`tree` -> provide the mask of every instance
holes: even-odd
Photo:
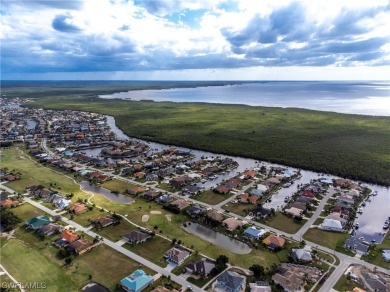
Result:
[[[214,270],[213,268],[213,273],[217,274],[221,272],[227,268],[227,264],[229,260],[227,256],[225,255],[219,255],[216,260]]]
[[[5,231],[9,231],[14,229],[22,220],[7,208],[1,207],[0,208],[0,213],[1,223]]]
[[[264,275],[265,273],[264,267],[261,266],[257,264],[253,264],[250,268],[249,266],[249,270],[252,271],[255,277],[258,278]]]
[[[73,258],[69,257],[65,259],[65,263],[66,265],[70,265],[72,261],[72,259]]]
[[[172,245],[176,245],[175,244],[177,240],[178,239],[174,238],[172,240]]]

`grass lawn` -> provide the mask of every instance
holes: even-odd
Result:
[[[248,214],[249,211],[255,208],[255,205],[249,204],[231,203],[226,204],[228,205],[222,206],[223,209],[244,217]]]
[[[9,240],[1,249],[2,263],[14,278],[21,282],[43,282],[46,284],[48,291],[76,291],[79,287],[71,275],[67,275],[66,271],[42,255],[40,251],[33,248],[31,248],[16,240]]]
[[[116,179],[112,179],[100,185],[100,186],[110,190],[116,192],[123,194],[125,194],[127,193],[127,189],[134,187],[136,185],[120,180]]]
[[[115,225],[111,225],[106,227],[99,230],[94,230],[95,232],[104,237],[115,242],[121,239],[123,235],[137,228],[132,224],[122,219],[119,224]]]
[[[122,246],[127,249],[145,258],[162,267],[167,266],[167,262],[163,259],[163,255],[172,247],[172,242],[158,236],[154,236],[154,237],[141,244],[133,246],[126,244]]]
[[[363,289],[364,287],[357,282],[352,281],[348,280],[346,276],[344,275],[343,274],[333,288],[334,289],[341,292],[350,291],[351,291],[356,287]]]
[[[352,256],[356,255],[355,254],[344,248],[343,245],[346,239],[348,239],[349,235],[348,233],[343,233],[328,231],[326,231],[314,228],[310,228],[304,235],[303,237],[304,239],[335,250],[346,254]]]
[[[0,282],[1,286],[0,287],[7,288],[9,289],[5,291],[14,292],[19,292],[20,290],[20,289],[13,285],[17,285],[5,274],[4,275],[0,275]]]
[[[187,281],[195,285],[196,286],[201,288],[202,287],[208,283],[213,277],[214,276],[204,278],[202,277],[201,277],[198,279],[195,278],[191,276],[187,278]]]
[[[191,197],[194,199],[211,205],[215,205],[233,196],[235,194],[231,193],[225,195],[216,193],[211,190],[206,190],[198,195]]]
[[[293,218],[287,216],[280,212],[276,212],[275,215],[264,220],[260,220],[258,221],[269,226],[285,232],[288,233],[293,234],[297,232],[305,224],[307,220],[303,220],[299,222],[294,221]]]
[[[101,210],[97,208],[93,208],[93,209],[89,211],[89,210],[80,214],[76,215],[73,216],[73,220],[83,226],[87,226],[91,224],[90,223],[89,219],[94,219],[99,217],[103,217],[109,215],[109,213],[103,211],[99,211]],[[65,216],[69,218],[71,217],[70,214],[68,214]]]
[[[314,221],[313,225],[317,225],[317,226],[321,224],[322,224],[324,219],[322,218],[318,218]]]
[[[39,209],[28,203],[24,203],[24,204],[15,208],[12,208],[11,211],[20,218],[22,219],[22,224],[26,223],[24,222],[32,218],[38,216],[43,215],[46,213],[45,212]]]

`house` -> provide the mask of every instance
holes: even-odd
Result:
[[[36,230],[41,227],[47,224],[51,223],[51,219],[50,217],[45,215],[41,215],[33,218],[27,221],[26,222],[27,228],[32,228],[30,229]]]
[[[303,190],[302,196],[309,197],[307,198],[314,199],[315,197],[315,196],[313,192],[309,190],[305,190],[304,192]]]
[[[243,193],[237,196],[237,201],[241,203],[248,203],[248,202],[250,195],[247,193]]]
[[[325,218],[323,222],[320,226],[321,229],[326,230],[340,232],[344,231],[343,230],[343,226],[341,222],[337,220],[331,219],[327,219]]]
[[[390,262],[390,248],[382,248],[381,252],[382,254],[382,258],[383,258],[385,262]]]
[[[201,188],[195,185],[188,185],[181,188],[183,195],[191,196],[199,194],[201,190]]]
[[[64,227],[58,224],[53,223],[49,223],[49,224],[44,225],[37,229],[37,233],[42,236],[48,236],[52,235],[56,233],[60,233],[62,230],[63,228]]]
[[[307,203],[299,202],[294,201],[296,202],[291,202],[289,205],[290,209],[292,207],[299,209],[303,212],[306,211],[307,207],[306,208]]]
[[[56,208],[61,210],[67,207],[72,201],[70,200],[68,200],[64,198],[61,198],[57,200],[54,203],[54,205]]]
[[[264,244],[269,248],[273,250],[281,249],[284,247],[285,243],[285,239],[279,236],[271,234],[263,240],[263,244]]]
[[[243,233],[243,236],[249,239],[259,239],[267,233],[268,232],[264,229],[258,228],[254,226],[250,226],[252,227],[248,227]]]
[[[70,243],[75,241],[80,238],[79,237],[76,233],[75,233],[67,229],[66,229],[61,233],[60,238],[62,239],[68,243]]]
[[[223,226],[228,230],[232,232],[234,231],[238,228],[244,225],[244,222],[241,221],[234,217],[230,217],[222,221]]]
[[[5,207],[12,207],[12,208],[20,205],[20,202],[15,200],[9,199],[11,198],[7,198],[5,199],[0,201],[0,206]]]
[[[387,292],[388,290],[387,291],[386,281],[382,276],[370,273],[361,273],[362,278],[361,279],[365,288],[366,288],[370,291],[383,292]]]
[[[312,262],[313,258],[312,260],[311,250],[307,249],[303,248],[305,249],[292,249],[291,251],[291,255],[295,260],[303,262]]]
[[[209,210],[206,215],[207,218],[215,222],[219,222],[218,223],[222,222],[224,218],[223,215],[214,210]]]
[[[82,213],[88,210],[88,208],[86,204],[82,203],[79,203],[77,202],[73,204],[69,207],[69,210],[68,208],[69,213],[78,214]]]
[[[273,282],[282,286],[285,292],[292,292],[305,291],[304,286],[306,281],[312,283],[316,282],[322,277],[322,273],[318,268],[303,265],[291,264],[287,263],[283,263],[279,268],[277,273],[274,275],[272,277]]]
[[[153,283],[154,279],[151,275],[146,274],[143,270],[139,269],[135,271],[130,275],[124,278],[120,281],[120,285],[125,291],[132,292],[137,292],[141,291]]]
[[[179,292],[179,290],[173,289],[171,290],[163,286],[158,286],[152,290],[150,291],[153,292]]]
[[[343,227],[347,224],[348,220],[343,217],[345,216],[340,213],[334,212],[325,217],[328,219],[332,219],[335,220],[340,221]]]
[[[134,230],[122,236],[125,240],[126,238],[127,243],[132,244],[139,244],[144,242],[152,237],[152,235],[148,233],[141,230]]]
[[[223,272],[217,279],[215,284],[215,288],[220,291],[224,291],[235,292],[244,291],[245,289],[245,277],[235,272],[227,270],[228,271]]]
[[[85,239],[81,239],[74,241],[67,245],[67,248],[77,254],[82,254],[94,247],[94,244],[91,242]]]
[[[272,291],[271,287],[269,283],[264,281],[257,281],[257,282],[249,284],[250,290],[250,292],[270,292]]]
[[[202,258],[198,260],[199,261],[189,263],[186,267],[186,271],[188,271],[188,272],[200,275],[202,277],[207,277],[215,266],[215,264],[214,262],[210,260],[205,258]]]
[[[245,178],[246,179],[251,179],[255,177],[257,173],[255,172],[257,171],[251,170],[249,171],[243,172],[242,174]]]
[[[285,213],[294,217],[302,217],[302,215],[303,211],[300,209],[294,207],[290,207],[292,208],[286,209],[284,211]]]
[[[137,195],[146,191],[146,188],[139,186],[134,186],[134,187],[127,189],[127,192],[132,195]]]
[[[270,177],[272,178],[267,179],[264,183],[269,186],[272,185],[276,185],[280,183],[280,180],[279,179],[275,177]]]
[[[262,207],[264,206],[259,206],[249,212],[249,216],[252,216],[258,218],[264,218],[268,217],[271,213],[271,210],[267,208]]]
[[[186,208],[190,205],[190,202],[183,199],[178,199],[173,202],[169,204],[171,206],[179,210],[180,211]]]
[[[204,214],[207,210],[201,207],[195,206],[191,206],[191,208],[190,206],[186,212],[189,216],[193,217],[197,217]]]
[[[187,175],[183,175],[183,176],[178,177],[171,180],[170,181],[169,183],[173,188],[182,187],[188,184],[192,181],[192,178]]]
[[[263,195],[263,191],[262,191],[258,189],[255,188],[251,190],[249,194],[252,196],[262,197],[261,196]]]
[[[150,190],[146,192],[141,196],[145,199],[149,201],[154,200],[159,196],[160,196],[160,192],[152,191],[154,190]]]
[[[115,223],[116,220],[110,216],[105,216],[103,217],[99,217],[91,220],[91,224],[95,226],[94,227],[98,229],[106,227],[114,223]]]
[[[185,259],[189,257],[190,255],[190,253],[186,250],[181,249],[174,247],[173,247],[164,254],[164,258],[168,261],[175,263],[179,265],[183,263]]]
[[[214,192],[221,194],[227,194],[229,193],[231,189],[223,185],[221,185],[217,186],[215,189],[214,187]]]
[[[174,199],[171,196],[167,195],[163,195],[161,196],[156,199],[157,203],[162,204],[168,203],[172,201]]]
[[[344,243],[344,247],[358,254],[363,255],[367,255],[369,252],[369,245],[365,243],[365,241],[359,239],[359,238],[352,236],[353,237],[349,237]]]

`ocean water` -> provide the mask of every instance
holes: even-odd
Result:
[[[328,111],[352,114],[359,114],[381,116],[390,116],[390,81],[344,82],[306,81],[265,81],[263,82],[249,83],[238,85],[215,86],[191,88],[181,88],[157,90],[141,90],[125,92],[121,92],[110,95],[101,95],[100,98],[114,98],[136,100],[152,100],[158,102],[162,101],[183,102],[198,102],[232,104],[243,104],[253,106],[262,106],[292,108],[301,108],[324,111]]]

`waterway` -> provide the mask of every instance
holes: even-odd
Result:
[[[367,242],[375,239],[378,244],[383,240],[383,233],[387,231],[382,228],[385,221],[390,215],[390,188],[374,184],[366,184],[371,190],[379,192],[377,196],[372,196],[371,201],[364,209],[363,214],[359,215],[357,220],[361,228],[357,231],[358,237],[363,236]],[[222,181],[230,178],[237,173],[263,165],[268,166],[276,166],[288,168],[297,171],[297,169],[280,165],[257,161],[253,159],[250,159],[225,155],[221,155],[209,152],[174,146],[180,150],[189,151],[196,156],[194,159],[199,159],[202,157],[214,157],[218,156],[231,158],[239,163],[238,168],[221,175],[216,179],[207,181],[205,184],[198,183],[198,185],[206,188],[212,188]],[[308,183],[313,179],[321,177],[332,179],[340,177],[327,174],[325,175],[310,171],[305,170],[301,170],[301,177],[295,181],[289,188],[282,188],[272,196],[272,202],[266,203],[265,207],[277,209],[281,209],[286,204],[284,200],[286,196],[291,196],[297,189],[298,184],[304,184]],[[126,140],[130,139],[123,131],[116,126],[114,117],[107,116],[107,123],[110,127],[112,131],[116,134],[118,139]],[[151,147],[152,151],[160,151],[171,146],[158,143],[136,139],[141,142],[148,143]]]
[[[79,183],[81,185],[83,190],[95,193],[103,196],[112,201],[125,204],[129,204],[134,202],[134,199],[128,196],[123,195],[121,194],[117,194],[113,193],[109,190],[100,186],[92,185],[89,182],[83,181]]]
[[[229,104],[242,104],[256,106],[299,108],[353,114],[376,115],[390,116],[390,83],[387,81],[361,81],[357,82],[339,81],[270,81],[268,82],[249,83],[237,85],[217,86],[190,88],[178,88],[159,90],[141,90],[117,93],[109,95],[101,95],[100,98],[114,98],[134,100],[172,101],[175,102],[199,102]]]
[[[219,247],[227,250],[233,253],[238,254],[246,254],[250,253],[252,249],[245,243],[225,235],[219,232],[217,232],[205,226],[201,225],[197,223],[191,222],[190,224],[186,223],[186,227],[182,226],[182,228],[188,232],[198,236]]]

